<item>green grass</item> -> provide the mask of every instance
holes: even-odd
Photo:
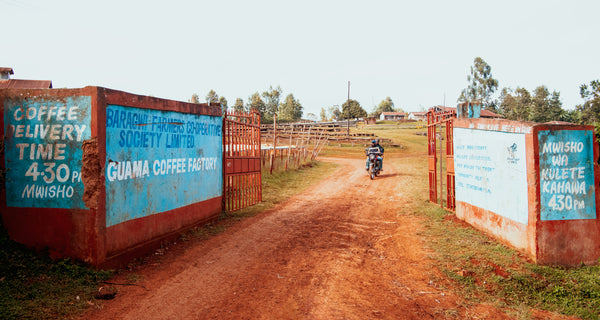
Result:
[[[95,304],[93,295],[98,289],[114,272],[108,271],[97,271],[68,259],[55,261],[49,258],[47,254],[34,252],[10,240],[4,228],[0,224],[0,319],[52,319],[73,317],[90,307],[89,301]],[[202,240],[223,232],[237,221],[261,212],[304,190],[332,172],[337,165],[325,162],[309,162],[303,164],[299,169],[286,171],[276,170],[272,175],[263,170],[263,202],[258,205],[225,215],[218,221],[192,230],[180,236],[184,242],[193,238]],[[141,279],[139,275],[132,273],[125,278],[130,282],[136,282]]]
[[[427,172],[426,137],[414,135],[415,129],[405,129],[399,128],[382,130],[377,133],[380,137],[391,138],[396,142],[405,143],[407,148],[395,156],[388,157],[387,161],[392,161],[399,171],[410,176],[411,183],[405,185],[403,189],[412,201],[404,211],[423,217],[423,223],[425,230],[422,234],[427,246],[434,251],[432,267],[440,271],[439,273],[432,272],[435,282],[446,286],[450,289],[458,291],[468,304],[483,303],[494,305],[505,310],[510,314],[518,318],[528,318],[531,309],[539,309],[587,319],[600,319],[600,266],[581,266],[577,268],[569,268],[550,266],[539,266],[532,263],[521,253],[498,242],[472,227],[458,221],[453,213],[444,210],[428,202],[428,181]]]
[[[262,175],[262,182],[263,187],[262,192],[262,203],[234,212],[227,214],[233,217],[241,217],[250,216],[271,208],[281,202],[293,195],[301,192],[322,179],[332,172],[338,165],[328,162],[321,162],[315,161],[305,163],[297,169],[285,171],[280,169],[275,171],[270,175],[268,168],[263,168]]]
[[[108,279],[111,273],[107,271],[96,271],[67,259],[53,262],[46,254],[37,254],[10,240],[4,229],[0,224],[0,319],[49,319],[64,318],[70,315],[80,312],[89,306],[87,301],[94,301],[93,294],[99,287],[99,282]]]
[[[366,126],[361,128],[362,132],[371,132],[382,138],[392,139],[396,143],[402,144],[404,148],[386,157],[386,161],[391,161],[403,175],[409,175],[411,182],[403,186],[403,190],[412,200],[401,214],[413,214],[423,217],[424,232],[422,234],[427,247],[433,250],[431,268],[440,271],[431,273],[435,282],[457,292],[464,298],[466,304],[484,303],[493,305],[520,319],[531,318],[531,309],[537,309],[575,316],[585,319],[600,319],[600,266],[581,266],[577,268],[568,268],[552,266],[539,266],[530,262],[523,254],[498,242],[470,226],[458,221],[453,213],[444,210],[428,202],[427,151],[427,137],[415,134],[427,131],[427,127],[418,128],[403,124],[396,127],[390,125],[378,126]]]
[[[600,319],[600,266],[581,266],[577,268],[570,268],[550,266],[540,266],[529,262],[522,254],[495,241],[469,226],[456,223],[451,214],[433,205],[426,205],[417,213],[427,217],[425,234],[431,248],[435,249],[434,264],[446,278],[437,280],[457,289],[470,302],[488,303],[508,310],[514,314],[522,312],[523,306],[580,317],[584,319]]]
[[[497,242],[471,227],[457,221],[454,215],[428,202],[426,137],[415,134],[428,129],[410,127],[407,123],[394,126],[388,125],[384,128],[373,126],[360,128],[364,132],[375,132],[379,137],[391,139],[403,147],[386,149],[386,161],[391,161],[404,176],[409,176],[410,182],[402,188],[411,201],[401,214],[413,214],[423,217],[424,230],[421,234],[427,246],[433,250],[431,267],[440,271],[432,272],[435,282],[459,292],[467,304],[480,303],[492,304],[519,318],[527,318],[531,308],[541,309],[588,319],[600,319],[600,266],[582,266],[578,268],[567,268],[535,265],[531,263],[520,253]],[[87,308],[87,302],[102,281],[110,276],[110,272],[97,272],[67,260],[53,261],[43,255],[36,254],[11,241],[0,227],[0,319],[45,319],[70,317]],[[225,215],[220,220],[182,235],[182,241],[191,238],[204,239],[224,231],[238,221],[273,207],[292,196],[303,191],[332,172],[337,166],[327,162],[312,162],[302,165],[299,169],[286,171],[276,170],[272,175],[263,169],[263,203]],[[345,157],[357,157],[363,154],[364,146],[332,146],[323,149],[322,155]],[[128,281],[137,281],[135,273]],[[453,309],[446,313],[452,315]]]

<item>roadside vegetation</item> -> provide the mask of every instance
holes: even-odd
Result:
[[[386,161],[392,161],[398,170],[404,175],[409,175],[412,183],[404,189],[412,200],[406,211],[422,217],[425,228],[423,235],[427,245],[434,253],[431,257],[432,269],[440,271],[431,273],[433,280],[437,283],[459,292],[465,299],[465,304],[483,303],[493,305],[520,319],[533,318],[531,309],[536,309],[575,316],[585,319],[600,319],[600,266],[582,266],[575,268],[569,268],[554,266],[539,266],[532,263],[521,253],[498,242],[456,218],[454,214],[428,202],[427,152],[426,145],[427,137],[415,134],[427,131],[426,127],[418,129],[412,124],[406,123],[393,128],[383,129],[373,126],[370,130],[381,137],[390,138],[403,146],[402,152],[395,155],[386,157]]]
[[[72,318],[92,306],[98,306],[103,303],[96,300],[100,287],[111,287],[111,283],[102,283],[121,272],[128,273],[123,278],[129,283],[134,283],[141,279],[135,272],[135,268],[126,271],[98,271],[68,259],[53,260],[44,252],[37,253],[11,240],[0,221],[0,319],[57,319]],[[195,239],[200,241],[224,231],[241,219],[257,214],[278,204],[293,195],[301,192],[327,175],[335,168],[335,164],[324,162],[306,162],[298,170],[278,171],[271,175],[267,169],[263,173],[263,202],[255,206],[231,213],[225,214],[217,221],[191,230],[181,235],[181,242]],[[165,243],[159,251],[161,255],[174,246]],[[130,265],[143,264],[146,258],[141,258]]]
[[[102,282],[110,277],[111,271],[96,271],[74,262],[68,259],[55,261],[49,258],[47,254],[34,252],[10,240],[0,221],[0,319],[51,319],[64,318],[82,311],[89,307],[89,301],[94,301],[94,296]]]
[[[460,221],[454,215],[428,202],[426,137],[417,134],[428,130],[420,124],[407,123],[399,125],[390,124],[367,126],[360,129],[366,132],[372,132],[383,138],[391,139],[398,147],[386,148],[386,163],[394,165],[400,172],[400,177],[407,177],[409,181],[401,190],[411,199],[403,211],[398,213],[398,219],[407,214],[421,216],[425,227],[422,235],[427,246],[433,251],[428,260],[431,265],[431,277],[436,284],[458,292],[464,299],[463,303],[468,306],[477,303],[491,304],[520,319],[533,318],[533,309],[545,310],[586,319],[600,319],[600,266],[583,266],[575,268],[540,266],[531,263],[522,254],[499,243]],[[35,253],[9,240],[4,228],[0,228],[0,319],[49,319],[74,317],[95,302],[94,294],[114,272],[93,270],[69,260],[54,261],[42,253]],[[181,235],[182,242],[195,239],[199,241],[225,231],[239,221],[273,207],[292,196],[301,192],[333,172],[337,165],[327,162],[308,162],[296,170],[268,172],[263,171],[263,200],[261,204],[232,213],[224,214],[219,220]],[[323,149],[322,156],[362,158],[365,147],[361,145],[331,145]],[[137,280],[135,270],[125,278],[133,283]]]

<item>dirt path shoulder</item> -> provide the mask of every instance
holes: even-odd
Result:
[[[423,247],[418,234],[421,229],[420,218],[407,211],[406,203],[410,201],[402,192],[402,186],[410,184],[410,176],[400,175],[390,162],[381,176],[371,181],[365,172],[363,160],[329,159],[342,165],[336,172],[308,190],[268,211],[239,223],[225,232],[190,248],[184,253],[155,267],[150,266],[142,270],[141,286],[121,287],[116,299],[105,304],[101,310],[94,310],[84,316],[89,319],[408,319],[465,318],[471,311],[465,309],[456,295],[438,288],[431,278],[427,250]],[[492,308],[479,308],[477,318],[502,319],[508,316]]]

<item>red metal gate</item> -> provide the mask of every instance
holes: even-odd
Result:
[[[429,180],[429,200],[448,210],[455,211],[455,182],[453,144],[453,124],[452,119],[456,118],[456,111],[443,108],[436,107],[429,110],[427,115],[428,123],[428,148]],[[440,142],[445,138],[446,142],[445,157],[444,155],[443,144]],[[437,140],[440,140],[439,147],[439,158],[438,155],[438,147]],[[438,169],[439,171],[439,194],[438,191]],[[444,179],[446,181],[445,189],[443,184]],[[445,200],[443,194],[445,190]],[[441,177],[445,175],[445,179]],[[439,134],[437,131],[439,127]]]
[[[261,157],[260,126],[260,115],[256,113],[227,112],[223,118],[223,156],[224,178],[224,194],[223,198],[225,211],[229,212],[238,210],[258,203],[262,201]]]

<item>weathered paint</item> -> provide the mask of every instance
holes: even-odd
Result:
[[[521,134],[463,128],[454,128],[454,156],[456,200],[490,211],[507,218],[523,224],[527,224],[528,218],[528,207],[525,146],[525,135]]]
[[[45,98],[31,97],[15,97],[4,101],[5,115],[4,120],[5,130],[5,153],[6,179],[7,207],[27,207],[81,209],[86,208],[83,199],[84,187],[81,178],[82,156],[82,144],[91,137],[91,98],[87,96],[74,96],[70,97],[49,97]]]
[[[105,165],[106,203],[106,223],[107,227],[130,220],[183,207],[195,203],[221,196],[223,191],[222,154],[222,118],[210,116],[108,105],[106,112],[106,161]]]
[[[528,226],[485,209],[457,200],[456,203],[456,213],[457,217],[500,240],[500,241],[517,249],[528,252],[530,248],[527,237],[528,233]]]
[[[505,156],[501,155],[498,159],[525,159],[525,183],[520,176],[518,184],[526,184],[526,192],[516,186],[517,180],[505,186],[503,193],[517,197],[525,196],[528,202],[526,219],[513,217],[502,208],[494,208],[476,198],[486,194],[459,195],[458,183],[466,183],[465,174],[476,174],[464,172],[460,176],[456,174],[457,198],[461,197],[462,201],[457,200],[456,215],[460,218],[507,244],[525,252],[535,263],[574,266],[582,264],[597,264],[600,257],[600,221],[596,212],[599,200],[595,186],[600,183],[598,165],[592,160],[599,158],[598,144],[593,142],[593,127],[568,124],[540,124],[502,120],[478,119],[455,119],[455,141],[457,132],[465,136],[464,129],[469,129],[478,136],[466,138],[473,147],[486,146],[483,150],[505,147],[491,145],[507,143],[490,137],[506,137],[506,133],[516,133],[524,136],[524,154],[519,152],[522,141],[516,144],[514,157],[509,153]],[[552,187],[551,183],[563,181],[586,186],[575,194],[572,187],[556,186]],[[565,200],[569,194],[569,188],[573,200],[568,206]],[[510,197],[504,199],[506,207],[512,206]],[[459,159],[455,159],[455,169],[459,171]],[[564,195],[562,206],[556,195]],[[475,157],[480,155],[472,153],[466,155]],[[481,131],[491,132],[481,135]],[[575,200],[579,202],[575,210]]]
[[[481,114],[481,103],[465,102],[457,105],[457,117],[460,118],[480,118]]]
[[[593,132],[581,130],[565,130],[559,131],[543,130],[538,132],[539,148],[539,166],[541,194],[541,220],[562,220],[595,219],[596,215],[593,158]]]
[[[155,211],[150,214],[107,226],[109,206],[112,210],[122,205],[127,207],[135,192],[125,184],[131,179],[119,180],[119,176],[113,181],[121,193],[128,192],[127,201],[109,198],[107,178],[108,152],[114,152],[112,143],[107,143],[107,131],[113,130],[111,139],[120,137],[120,131],[127,131],[132,128],[106,128],[108,108],[118,108],[152,114],[182,114],[180,121],[209,120],[216,126],[220,125],[221,109],[219,105],[194,104],[143,96],[97,87],[87,87],[82,89],[0,89],[0,115],[5,120],[0,122],[0,131],[6,135],[6,151],[0,155],[0,163],[7,172],[20,167],[28,169],[17,176],[32,179],[35,172],[25,161],[56,162],[54,166],[44,166],[54,168],[54,180],[65,184],[77,182],[73,187],[73,199],[77,194],[77,201],[38,203],[22,205],[23,201],[8,193],[8,189],[20,190],[13,178],[6,180],[7,189],[2,191],[1,212],[4,225],[12,239],[37,249],[47,249],[53,257],[71,257],[98,266],[118,266],[140,253],[156,247],[164,239],[177,236],[186,229],[218,217],[222,210],[222,194],[215,195],[222,187],[222,173],[220,133],[210,136],[209,141],[219,141],[218,146],[198,147],[200,143],[206,143],[194,135],[194,148],[179,148],[153,147],[130,146],[126,149],[139,158],[122,157],[120,161],[175,159],[194,156],[199,157],[198,153],[213,155],[206,148],[215,149],[214,154],[217,158],[214,181],[208,182],[206,176],[200,188],[210,191],[197,193],[211,198],[188,203],[179,199],[175,202],[164,202],[164,206],[155,206]],[[24,101],[32,106],[31,113],[43,110],[42,106],[52,104],[61,116],[58,122],[45,123],[42,132],[41,123],[32,121],[34,137],[28,137],[26,124],[22,120],[16,101]],[[49,153],[34,155],[32,160],[25,147],[19,147],[15,143],[43,144],[35,138],[35,125],[38,125],[38,137],[44,131],[46,143],[62,143],[68,145],[50,158]],[[192,186],[168,186],[170,180],[156,177],[157,184],[163,188],[147,189],[155,194],[144,195],[149,202],[178,194],[179,189]],[[44,175],[36,175],[38,181],[49,180],[50,172],[44,169]],[[70,120],[68,108],[78,106],[79,113],[74,109]],[[184,183],[195,184],[194,178],[184,178]],[[81,181],[73,178],[73,172],[79,172]],[[139,179],[154,182],[154,177],[149,176]],[[21,202],[14,207],[7,204],[17,200]],[[69,181],[65,180],[67,165],[69,170]],[[170,152],[158,151],[154,149],[170,149]],[[73,130],[64,129],[66,125],[73,126]],[[172,170],[181,170],[184,162],[180,162],[180,167]],[[129,176],[125,170],[120,177]],[[188,153],[189,149],[194,149],[196,153]],[[189,167],[189,161],[186,165],[186,175]],[[24,156],[20,160],[21,148]],[[79,132],[74,126],[79,125]],[[149,168],[152,175],[152,164]]]

